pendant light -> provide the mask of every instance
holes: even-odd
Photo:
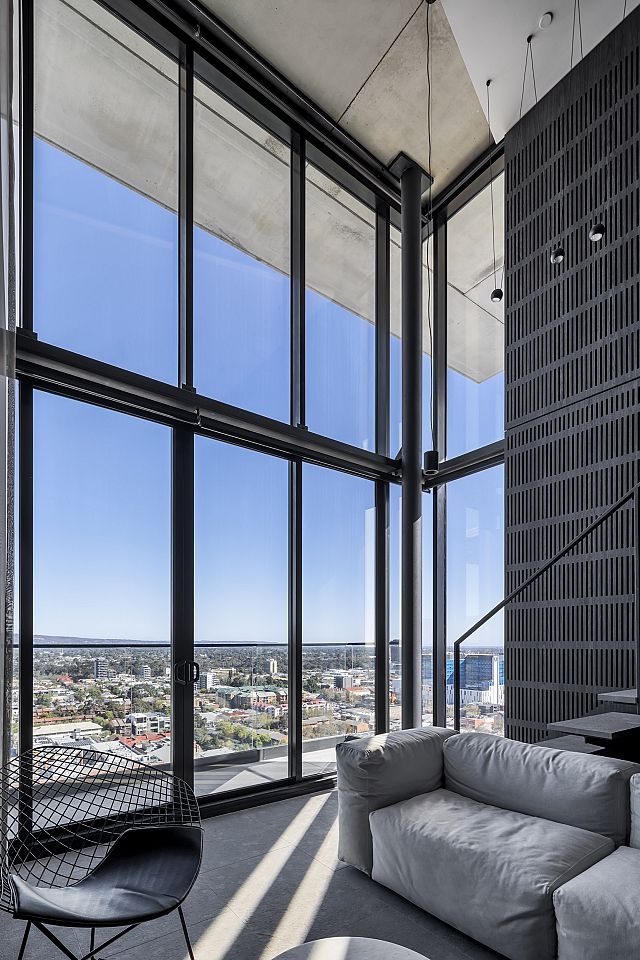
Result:
[[[583,58],[583,45],[580,0],[574,0],[570,60],[570,68],[568,78],[568,90],[569,112],[571,108],[572,71],[574,64],[574,52],[576,25],[577,20],[579,32],[581,59]],[[568,177],[567,165],[568,161],[568,134],[569,116],[567,116],[565,131],[565,139],[562,168],[563,178],[561,202],[560,206],[561,222],[561,235],[565,231],[565,212]],[[565,250],[562,242],[558,242],[552,249],[550,255],[550,260],[553,265],[560,265],[565,260]],[[598,239],[602,239],[604,229]],[[593,239],[595,243],[596,232]],[[603,227],[599,224],[595,226]]]
[[[495,229],[494,198],[493,184],[492,165],[493,150],[494,140],[491,129],[490,106],[490,92],[491,79],[486,80],[487,104],[487,120],[489,140],[489,165],[490,187],[491,209],[492,240],[493,256],[493,278],[494,288],[490,297],[492,303],[500,303],[503,299],[503,293],[502,284],[497,284]]]

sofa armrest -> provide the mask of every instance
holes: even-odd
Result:
[[[640,848],[640,774],[636,774],[631,777],[629,782],[630,796],[630,837],[629,846],[636,848]]]
[[[368,816],[375,810],[436,789],[443,784],[443,741],[455,733],[451,730],[432,727],[406,730],[343,742],[336,747],[339,812],[339,859],[356,867],[370,875],[372,868],[372,838]]]

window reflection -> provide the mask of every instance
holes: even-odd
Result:
[[[34,327],[40,338],[70,350],[159,379],[176,383],[178,360],[177,235],[178,65],[91,0],[36,0],[34,15],[35,70],[34,119]]]
[[[368,450],[375,450],[375,213],[313,167],[308,165],[306,193],[306,400],[307,425],[311,430]]]
[[[447,350],[448,364],[447,393],[447,455],[453,457],[500,439],[504,433],[504,300],[498,303],[491,302],[491,292],[501,281],[503,266],[504,234],[504,176],[495,177],[493,188],[496,250],[496,269],[494,273],[490,187],[486,187],[449,220],[447,236]]]

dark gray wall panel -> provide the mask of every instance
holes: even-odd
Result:
[[[506,392],[505,553],[507,590],[516,585],[640,479],[638,455],[640,439],[640,17],[639,9],[509,132],[505,143],[506,199]],[[632,531],[629,511],[624,511],[510,608],[505,619],[507,735],[532,742],[545,736],[547,722],[595,710],[597,692],[634,683],[632,615]],[[589,227],[599,219],[607,226],[605,240],[596,246],[588,240]],[[561,240],[567,253],[563,265],[550,264],[550,249]]]

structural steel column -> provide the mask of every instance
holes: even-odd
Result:
[[[422,641],[422,329],[422,271],[421,196],[429,181],[423,169],[406,156],[401,155],[392,164],[391,171],[400,175],[401,189],[402,278],[402,534],[401,538],[402,578],[401,594],[402,726],[406,728],[422,725],[422,680],[421,675]]]

